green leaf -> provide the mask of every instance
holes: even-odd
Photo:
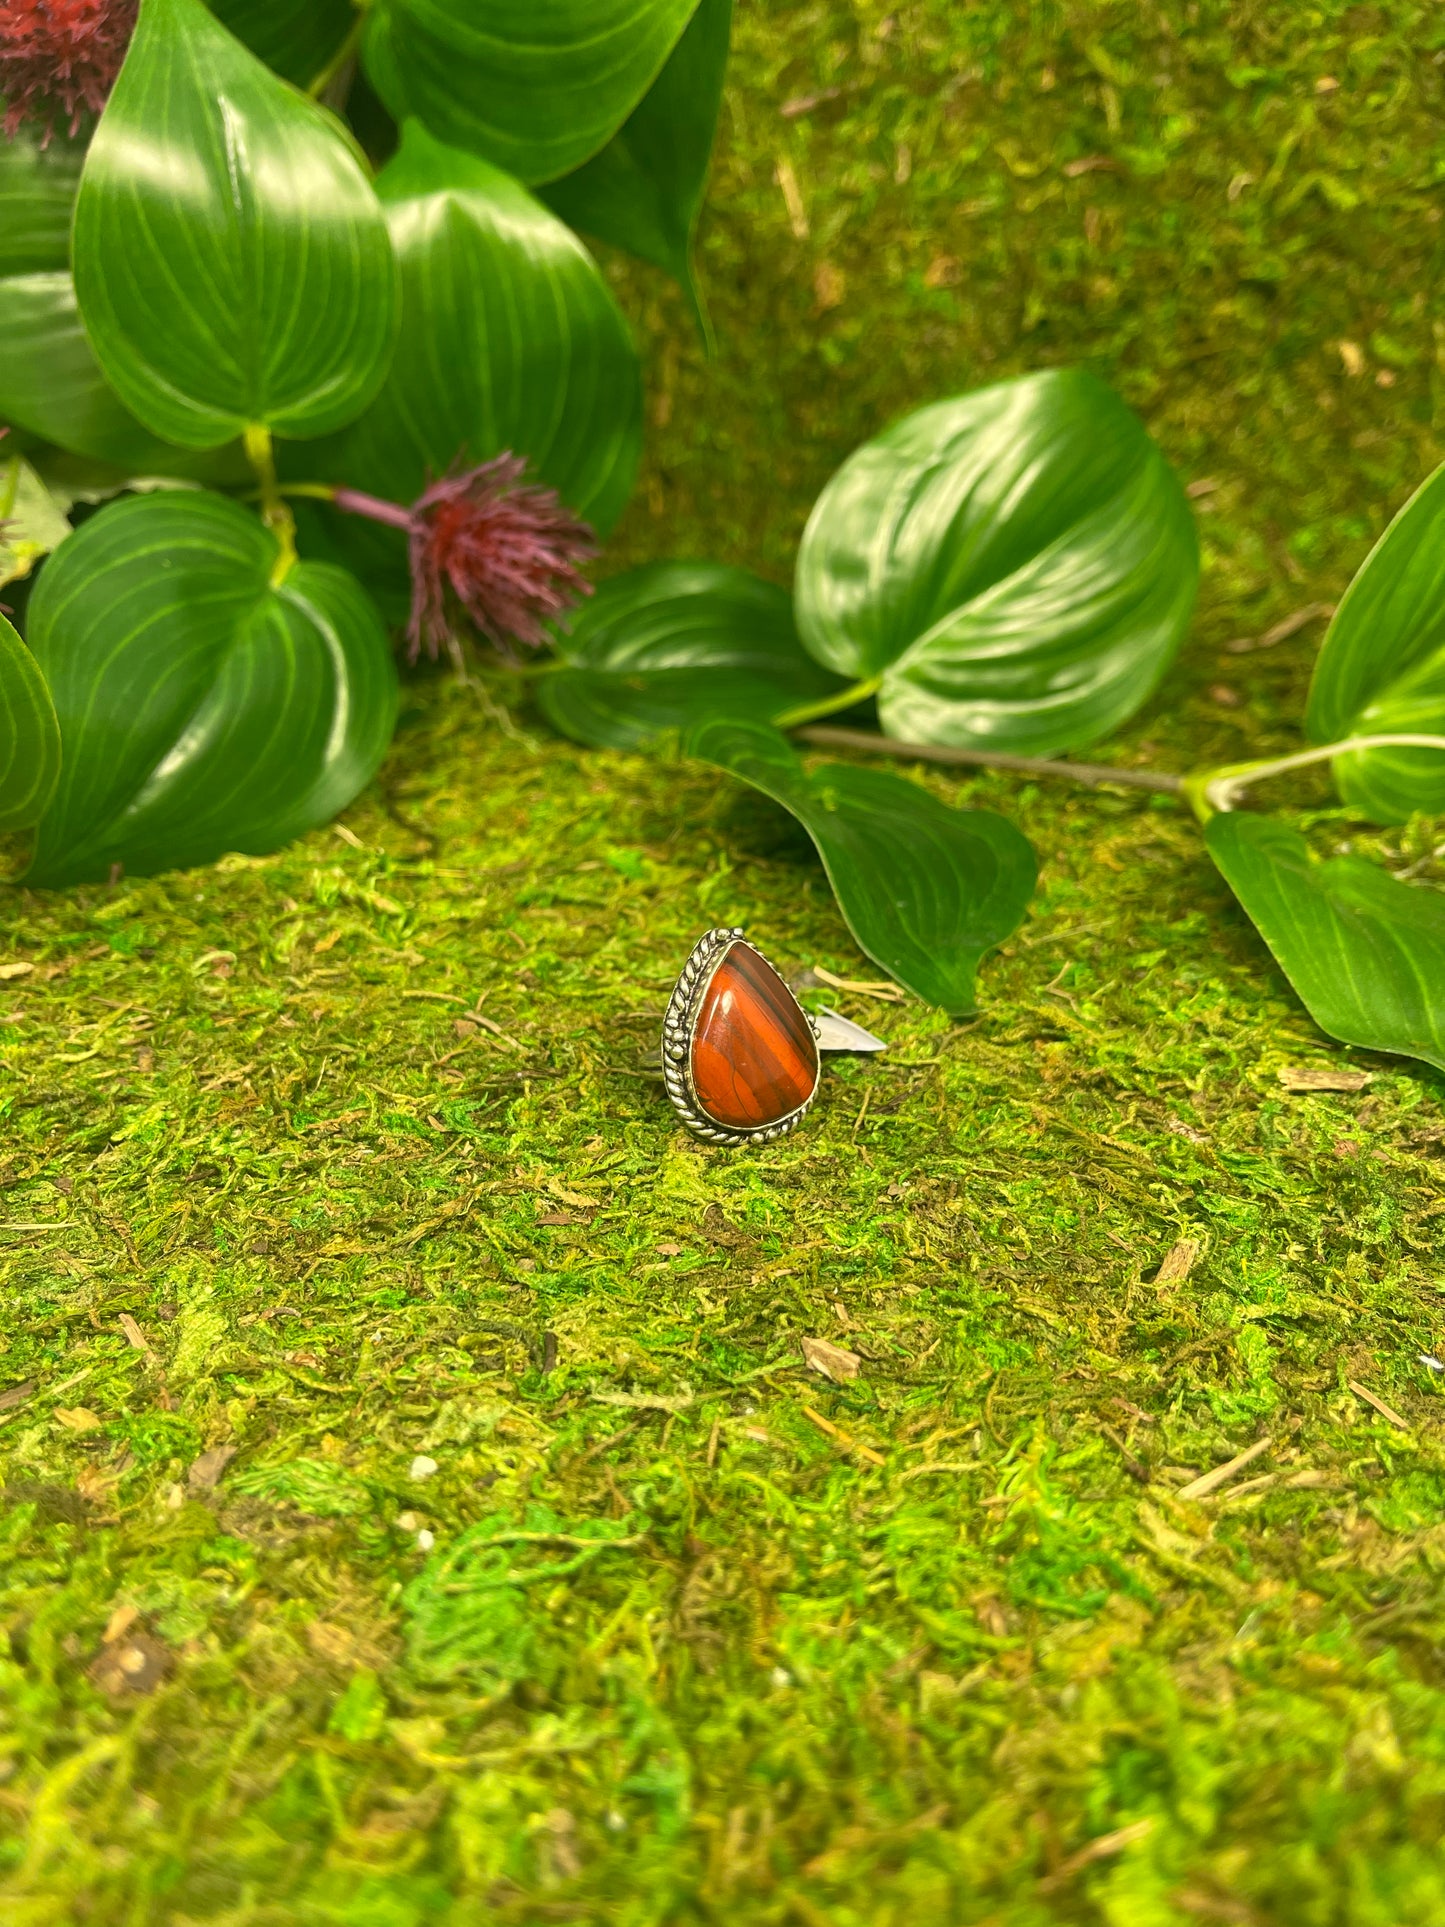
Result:
[[[1198,550],[1192,518],[1180,482],[1137,418],[1103,383],[1081,369],[1024,376],[919,410],[855,453],[830,481],[814,508],[799,554],[795,592],[803,642],[820,661],[853,678],[881,678],[879,712],[884,732],[898,739],[1044,755],[1092,742],[1120,724],[1152,692],[1186,633],[1198,583]]]
[[[889,772],[831,763],[808,772],[779,732],[753,723],[714,722],[698,726],[686,741],[687,753],[725,769],[789,809],[806,828],[821,857],[845,920],[861,950],[917,996],[955,1015],[970,1015],[976,1007],[974,980],[980,959],[1019,926],[1035,888],[1037,872],[1032,846],[1014,824],[994,813],[951,808],[911,781]]]
[[[206,0],[210,10],[234,36],[276,73],[304,88],[322,73],[343,43],[356,15],[350,0],[252,0]]]
[[[634,748],[715,716],[771,723],[797,704],[838,688],[837,679],[814,663],[800,646],[787,593],[742,569],[708,563],[666,562],[644,566],[606,580],[578,613],[569,632],[558,637],[558,650],[567,665],[542,679],[536,688],[540,707],[556,729],[575,740],[599,747]]]
[[[225,30],[198,0],[142,0],[135,38],[89,150],[75,211],[74,266],[81,314],[104,373],[123,401],[155,434],[190,447],[215,447],[256,423],[286,436],[317,436],[340,428],[363,408],[383,380],[395,330],[395,271],[383,217],[357,155],[336,120],[277,78]]]
[[[627,250],[672,275],[697,300],[691,261],[692,240],[705,192],[729,49],[733,0],[703,0],[652,87],[607,146],[575,172],[547,186],[541,198],[572,226]]]
[[[0,444],[0,586],[25,578],[39,559],[48,554],[73,533],[64,511],[32,466],[17,455],[4,460],[4,447]]]
[[[1307,708],[1306,731],[1313,743],[1327,744],[1353,736],[1404,733],[1445,735],[1445,468],[1437,469],[1397,514],[1349,586],[1330,625],[1317,660]],[[1445,813],[1445,752],[1400,747],[1358,752],[1334,759],[1333,767],[1341,798],[1383,824],[1402,822],[1414,811]]]
[[[0,614],[0,831],[16,831],[38,821],[55,787],[60,767],[60,736],[53,706],[43,675],[19,635],[5,617]]]
[[[43,148],[30,129],[22,126],[10,140],[0,139],[0,277],[69,268],[70,219],[85,154],[85,144],[57,135]]]
[[[54,700],[65,755],[61,781],[40,826],[30,882],[53,886],[105,878],[115,863],[138,875],[208,862],[230,850],[262,855],[336,814],[370,781],[391,737],[397,698],[394,664],[379,616],[353,577],[329,564],[299,563],[273,588],[278,545],[256,517],[220,496],[173,491],[112,502],[79,528],[38,579],[29,607],[29,638]]]
[[[476,464],[506,449],[531,457],[538,475],[602,533],[612,526],[631,492],[642,443],[641,368],[626,323],[594,261],[574,235],[514,180],[484,160],[439,145],[418,122],[409,122],[398,153],[376,181],[402,276],[401,328],[391,368],[380,394],[357,422],[323,447],[293,453],[292,464],[405,504],[460,460]]]
[[[105,381],[81,322],[68,269],[0,278],[0,417],[72,453],[115,464],[136,474],[185,476],[222,482],[242,480],[248,472],[238,443],[216,451],[177,448],[154,435],[132,415]]]
[[[239,479],[246,471],[238,448],[218,456],[176,449],[150,433],[121,403],[106,383],[80,321],[69,264],[73,207],[85,154],[85,145],[58,136],[41,149],[23,127],[12,142],[0,141],[0,418],[70,452],[114,463],[135,473],[183,475],[219,480]]]
[[[1351,856],[1315,861],[1302,835],[1273,819],[1241,811],[1210,816],[1205,831],[1208,850],[1316,1023],[1331,1036],[1349,1044],[1423,1060],[1445,1070],[1445,894],[1396,880],[1368,861]]]
[[[697,5],[697,0],[530,0],[491,0],[480,9],[474,0],[376,0],[369,19],[363,57],[371,83],[398,121],[415,116],[442,142],[488,159],[529,184],[553,180],[575,169],[605,146],[652,86]]]

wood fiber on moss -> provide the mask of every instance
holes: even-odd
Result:
[[[760,798],[676,759],[584,752],[547,734],[520,678],[484,671],[468,686],[422,679],[382,779],[337,825],[267,860],[8,902],[0,975],[0,1472],[0,1897],[15,1927],[714,1921],[865,1927],[899,1923],[1388,1927],[1445,1918],[1441,1398],[1444,1079],[1328,1043],[1291,996],[1173,800],[918,771],[936,794],[1009,812],[1039,848],[1043,882],[1028,923],[984,968],[975,1022],[840,991],[829,999],[891,1040],[884,1059],[832,1062],[807,1126],[764,1152],[708,1151],[681,1136],[643,1063],[675,972],[704,926],[744,923],[781,965],[868,979],[802,833]],[[1309,602],[1329,603],[1441,447],[1439,138],[1445,30],[1425,5],[782,3],[744,3],[701,259],[720,349],[705,361],[680,300],[643,269],[609,265],[650,349],[652,444],[641,491],[609,560],[712,554],[785,578],[813,494],[852,445],[919,401],[1033,366],[1084,361],[1120,387],[1194,487],[1206,565],[1196,633],[1157,699],[1100,758],[1177,768],[1295,746],[1317,625],[1263,650],[1230,651]],[[1439,822],[1370,834],[1318,785],[1296,796],[1315,835],[1444,883]],[[1287,1093],[1277,1073],[1300,1065],[1367,1070],[1362,1091]],[[1268,1448],[1208,1498],[1178,1492],[1266,1436]],[[851,1382],[807,1367],[805,1336],[859,1357]]]

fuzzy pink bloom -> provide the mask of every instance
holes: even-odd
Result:
[[[337,506],[407,530],[412,580],[412,605],[408,633],[412,661],[424,647],[434,658],[451,638],[453,600],[492,643],[505,650],[513,642],[536,648],[547,642],[546,622],[562,615],[593,588],[576,567],[599,553],[593,530],[565,509],[554,489],[524,482],[527,459],[505,452],[491,461],[433,483],[408,511],[342,487],[334,493]]]
[[[52,137],[57,120],[67,121],[70,134],[76,134],[83,112],[100,113],[118,73],[135,26],[137,0],[0,0],[0,91],[6,102],[4,137],[12,138],[23,121],[30,120],[44,127],[43,145]]]

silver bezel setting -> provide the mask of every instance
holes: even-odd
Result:
[[[696,1023],[706,992],[727,951],[738,941],[747,941],[757,950],[740,927],[712,929],[699,939],[676,982],[664,1018],[661,1048],[664,1085],[671,1104],[689,1131],[703,1142],[727,1146],[770,1142],[790,1133],[812,1107],[821,1079],[821,1052],[819,1060],[819,1076],[807,1101],[783,1118],[757,1128],[735,1128],[719,1124],[702,1111],[690,1078],[691,1052]],[[819,1029],[810,1014],[804,1011],[817,1043]]]

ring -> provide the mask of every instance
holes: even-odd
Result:
[[[709,1143],[732,1146],[773,1141],[791,1131],[808,1112],[817,1094],[823,1049],[876,1051],[886,1048],[882,1041],[830,1011],[822,1024],[807,1013],[779,973],[737,927],[710,930],[696,944],[674,987],[664,1019],[661,1056],[665,1091],[683,1123],[696,1136]]]

